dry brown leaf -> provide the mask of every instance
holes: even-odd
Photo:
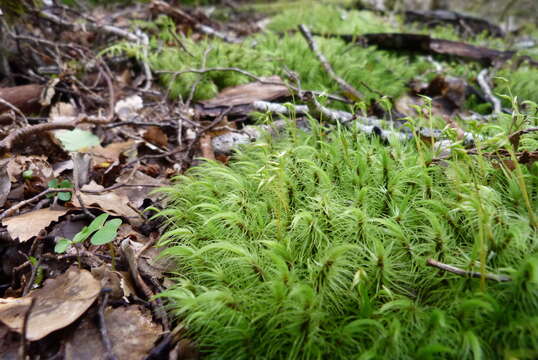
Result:
[[[62,216],[68,212],[68,209],[54,209],[46,208],[29,212],[24,214],[3,219],[2,221],[2,225],[7,226],[7,230],[13,240],[18,237],[20,242],[24,242],[37,235],[43,229],[50,225],[52,221],[57,221]]]
[[[252,111],[251,104],[256,101],[271,101],[280,98],[290,96],[288,88],[279,76],[264,77],[262,81],[274,83],[275,84],[267,84],[258,82],[254,82],[242,85],[227,88],[220,92],[215,98],[202,101],[196,107],[197,112],[202,116],[218,116],[229,109],[231,106],[235,108],[228,114],[245,113]]]
[[[158,325],[151,321],[151,317],[141,311],[138,306],[128,306],[130,307],[107,308],[105,312],[105,320],[110,340],[112,344],[112,351],[118,360],[133,360],[144,359],[152,349],[155,342],[162,333],[162,328]],[[66,360],[102,360],[106,359],[106,354],[100,338],[99,331],[92,321],[86,318],[75,331],[74,335],[66,342]]]
[[[94,164],[100,164],[106,162],[113,163],[119,161],[119,158],[122,153],[136,150],[137,143],[133,139],[128,141],[124,142],[111,143],[105,147],[97,146],[90,148],[87,152],[92,156]]]
[[[96,205],[101,208],[101,209],[114,215],[122,216],[136,221],[140,219],[139,214],[129,206],[129,199],[124,195],[120,195],[115,191],[110,191],[99,194],[86,193],[82,192],[80,195],[85,206]],[[81,190],[104,190],[103,186],[99,185],[92,181],[88,184],[82,187]],[[73,200],[74,206],[81,206],[76,196]]]
[[[52,332],[64,328],[79,318],[92,304],[100,293],[101,285],[88,271],[79,269],[72,266],[67,272],[53,279],[46,280],[42,288],[33,291],[25,297],[0,299],[0,320],[12,330],[22,334],[23,320],[32,299],[35,299],[35,305],[29,317],[26,338],[31,341],[40,340]]]
[[[17,182],[20,178],[22,173],[27,170],[32,171],[32,176],[39,178],[41,182],[46,183],[54,178],[54,174],[52,166],[48,162],[46,156],[17,156],[10,159],[7,165],[7,172],[11,182]]]
[[[282,84],[283,85],[273,84],[266,84],[258,82],[254,82],[227,88],[222,91],[213,99],[202,101],[200,102],[206,107],[226,107],[238,105],[250,104],[256,101],[262,100],[267,101],[273,100],[280,97],[289,96],[289,91],[279,76],[270,76],[272,77],[262,78],[263,81]]]
[[[111,299],[115,300],[119,300],[123,298],[127,299],[130,295],[135,294],[133,287],[129,279],[129,273],[127,272],[113,271],[110,265],[106,264],[91,269],[91,273],[96,279],[100,280],[102,287],[105,288],[111,289]]]
[[[168,144],[168,138],[166,134],[159,127],[155,126],[151,126],[146,129],[146,130],[143,135],[143,138],[147,141],[162,148],[166,148]]]
[[[145,199],[149,199],[156,200],[159,195],[149,193],[155,189],[155,187],[145,186],[134,187],[131,186],[127,187],[122,187],[117,189],[116,192],[119,196],[127,196],[132,206],[139,209],[142,206]],[[126,172],[117,179],[117,183],[125,183],[129,185],[144,185],[165,186],[168,182],[164,179],[157,179],[147,175],[140,171],[138,171],[132,176]]]

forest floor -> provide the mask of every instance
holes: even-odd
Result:
[[[361,132],[388,142],[393,138],[413,138],[436,151],[424,162],[441,165],[455,150],[472,155],[480,152],[500,167],[516,172],[523,166],[535,172],[538,155],[536,104],[538,100],[538,26],[523,17],[510,18],[509,27],[459,13],[373,9],[361,7],[352,1],[283,1],[271,2],[223,1],[216,5],[181,5],[176,1],[154,0],[126,5],[97,6],[83,1],[65,1],[66,5],[2,7],[0,62],[0,359],[190,359],[199,357],[196,341],[191,341],[183,324],[170,316],[163,300],[154,296],[174,284],[169,278],[177,268],[171,260],[158,257],[163,218],[153,216],[167,206],[167,195],[153,190],[168,187],[173,178],[208,160],[229,164],[236,149],[283,130],[292,117],[299,125],[312,119],[334,124],[356,123]],[[493,128],[503,130],[503,142],[495,151],[477,146],[477,140],[491,135]],[[475,273],[435,261],[428,265],[471,278]],[[525,208],[532,223],[538,195]],[[487,274],[497,281],[507,280],[504,274]],[[521,14],[521,8],[506,9]]]

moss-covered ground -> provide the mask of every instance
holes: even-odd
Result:
[[[499,162],[481,154],[511,148],[507,136],[520,128],[537,127],[536,108],[530,101],[537,101],[537,69],[506,66],[498,71],[494,92],[511,95],[503,101],[514,110],[492,122],[460,125],[485,136],[475,144],[477,154],[469,155],[456,143],[451,160],[430,163],[438,154],[432,145],[418,140],[404,142],[394,139],[385,144],[354,129],[312,122],[309,134],[294,128],[292,117],[285,137],[266,139],[240,149],[227,165],[209,161],[177,179],[177,184],[165,190],[170,204],[159,214],[166,219],[167,232],[161,240],[166,255],[178,260],[174,286],[161,295],[169,299],[170,309],[210,359],[533,359],[538,357],[538,163]],[[300,34],[286,32],[303,22],[317,32],[356,33],[428,30],[402,25],[399,18],[309,2],[308,6],[288,7],[273,18],[266,32],[252,36],[240,44],[230,44],[215,40],[182,40],[190,55],[177,46],[162,46],[175,41],[173,22],[161,17],[152,43],[156,50],[149,59],[153,69],[175,71],[213,67],[238,67],[260,76],[277,74],[285,77],[287,68],[297,73],[304,89],[338,92],[338,87],[326,74]],[[350,45],[336,39],[316,39],[338,74],[366,94],[365,103],[380,96],[359,85],[361,81],[391,99],[406,93],[409,80],[421,75],[426,81],[435,75],[434,66],[427,58]],[[171,88],[171,97],[187,97],[193,83],[200,80],[195,99],[212,98],[221,88],[251,81],[233,72],[214,72],[205,74],[185,74],[177,78],[165,74],[161,79]],[[440,58],[444,74],[458,76],[473,83],[481,65]],[[448,273],[427,265],[428,258],[481,274],[476,278]],[[506,46],[502,40],[479,36],[465,40],[470,43],[502,49]],[[533,132],[522,137],[519,150],[537,150],[538,138]],[[449,28],[436,28],[432,36],[458,40],[457,32]],[[504,275],[510,280],[501,282],[489,279],[487,274]]]

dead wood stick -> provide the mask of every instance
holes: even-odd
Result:
[[[50,193],[57,192],[72,192],[75,190],[68,188],[49,188],[45,190],[29,199],[20,202],[0,214],[0,220],[1,220],[11,215],[16,211],[26,205],[36,200],[37,200]]]
[[[11,133],[0,142],[0,155],[11,150],[14,145],[29,136],[35,134],[55,130],[73,130],[78,124],[87,123],[100,125],[109,123],[111,119],[82,116],[72,121],[65,121],[39,124],[19,129]]]
[[[433,267],[461,276],[475,278],[479,278],[483,277],[486,279],[495,281],[500,282],[508,282],[512,280],[509,276],[498,274],[487,273],[483,274],[479,272],[472,271],[468,271],[454,266],[442,263],[433,259],[427,259],[427,265]]]
[[[27,358],[27,332],[29,320],[32,311],[34,307],[36,302],[36,298],[31,298],[31,300],[28,308],[24,316],[22,330],[21,339],[21,343],[19,351],[19,358],[22,360],[26,360]]]
[[[306,25],[302,24],[298,27],[301,33],[307,42],[310,48],[314,53],[323,66],[325,70],[328,74],[340,87],[345,93],[352,95],[354,101],[362,99],[363,95],[356,89],[345,81],[345,80],[338,76],[324,55],[319,49],[310,31]]]
[[[488,69],[484,69],[477,75],[477,81],[480,87],[484,93],[485,98],[493,105],[493,114],[497,114],[501,113],[502,108],[501,107],[501,103],[499,99],[493,94],[490,86],[486,77],[487,77],[488,73]]]
[[[117,359],[113,352],[112,348],[112,344],[109,336],[104,314],[105,310],[108,300],[110,289],[102,289],[102,295],[98,310],[99,325],[99,329],[101,337],[102,342],[105,348],[106,358],[108,360],[115,360]]]

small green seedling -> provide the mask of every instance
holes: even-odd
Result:
[[[49,180],[48,187],[51,188],[73,188],[73,184],[68,180],[67,179],[60,181],[57,180],[59,179],[54,179],[50,181]],[[71,192],[60,192],[56,193],[52,193],[47,196],[52,197],[57,196],[59,200],[63,201],[67,201],[71,200]]]
[[[97,217],[87,226],[75,235],[72,240],[61,238],[58,240],[54,249],[56,253],[63,253],[71,246],[83,242],[91,236],[92,236],[90,242],[94,245],[103,245],[111,242],[115,239],[119,227],[122,223],[121,219],[114,219],[106,221],[109,215],[110,214],[104,213]]]
[[[22,172],[22,176],[24,180],[31,180],[33,176],[33,172],[30,168],[29,170],[26,170]]]

